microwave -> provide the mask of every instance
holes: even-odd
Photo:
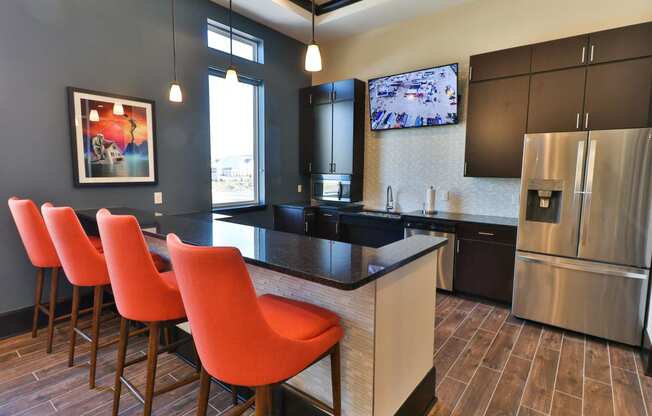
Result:
[[[351,175],[342,175],[324,174],[322,175],[311,175],[311,181],[312,199],[323,201],[347,202],[351,202]]]

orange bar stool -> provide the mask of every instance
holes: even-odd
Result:
[[[98,211],[97,221],[117,308],[121,316],[120,333],[114,390],[113,415],[118,415],[122,383],[144,404],[144,415],[149,416],[152,411],[153,397],[190,383],[198,379],[198,373],[156,391],[154,389],[158,353],[172,350],[184,342],[188,342],[191,338],[167,344],[166,348],[158,349],[160,326],[179,323],[186,320],[186,314],[173,271],[159,273],[149,253],[148,248],[136,219],[132,216],[111,215],[107,209]],[[138,321],[146,324],[149,331],[148,351],[146,357],[141,357],[125,363],[127,344],[127,328],[129,321]],[[126,367],[147,358],[146,389],[144,396],[123,374]]]
[[[37,332],[39,312],[43,312],[48,318],[46,351],[50,354],[52,350],[54,323],[69,318],[70,314],[55,317],[55,309],[57,301],[58,283],[58,274],[61,264],[53,243],[48,232],[44,221],[36,205],[31,200],[12,197],[7,201],[22,241],[31,263],[37,270],[37,278],[35,296],[35,302],[33,314],[32,333],[33,338],[37,336]],[[46,271],[51,269],[50,298],[48,306],[42,304],[42,294]],[[99,238],[92,238],[91,243],[96,247],[102,247]]]
[[[240,253],[236,248],[222,247],[197,247],[184,244],[175,234],[167,236],[168,247],[198,353],[202,364],[198,410],[199,415],[206,415],[211,376],[230,384],[255,388],[256,415],[270,415],[272,410],[270,386],[287,380],[330,354],[333,398],[332,407],[303,392],[303,396],[322,409],[337,416],[341,415],[340,354],[339,342],[343,335],[338,316],[327,310],[305,303],[270,295],[257,298],[247,269]],[[242,404],[234,413],[242,414],[252,401]]]

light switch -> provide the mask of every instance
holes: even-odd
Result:
[[[302,193],[302,186],[303,185],[299,184],[297,186],[297,191],[298,193]]]
[[[154,195],[154,204],[162,204],[163,202],[163,196],[162,192],[155,192]]]

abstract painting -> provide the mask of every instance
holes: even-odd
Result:
[[[157,184],[155,123],[154,114],[154,102],[150,100],[124,96],[69,87],[70,125],[72,141],[74,178],[76,186],[124,185],[133,184]]]

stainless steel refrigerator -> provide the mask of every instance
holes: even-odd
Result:
[[[512,310],[516,316],[633,345],[641,345],[644,326],[652,251],[652,129],[617,130],[525,135],[513,303]]]

